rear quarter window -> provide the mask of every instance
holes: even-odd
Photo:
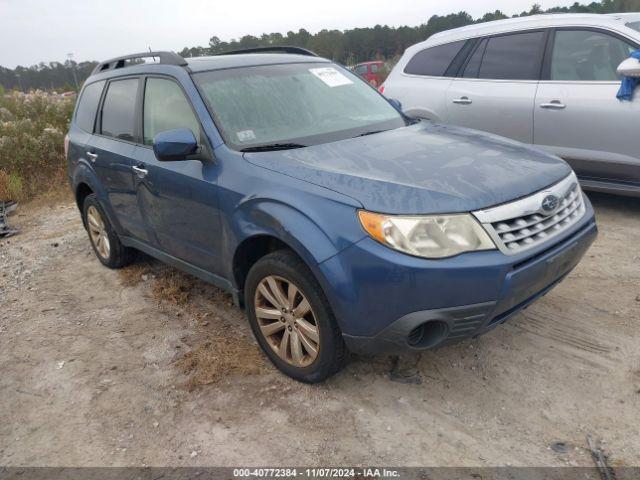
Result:
[[[75,116],[75,122],[78,127],[87,132],[93,133],[99,101],[106,81],[100,81],[87,85],[84,89],[78,103]]]
[[[457,55],[465,44],[466,40],[451,43],[428,48],[415,54],[407,64],[404,70],[405,73],[414,75],[435,76],[443,76]]]

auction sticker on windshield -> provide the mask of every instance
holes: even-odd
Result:
[[[330,87],[335,87],[354,83],[351,80],[334,68],[328,67],[323,68],[317,68],[309,69],[310,72],[321,80]]]
[[[256,136],[253,130],[242,130],[244,131],[240,131],[236,132],[237,138],[238,136],[239,141],[244,142],[254,140],[256,139]]]

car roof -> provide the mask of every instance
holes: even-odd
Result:
[[[246,67],[285,64],[307,63],[332,64],[330,60],[319,57],[307,55],[293,54],[251,53],[241,54],[234,54],[203,57],[194,57],[186,58],[178,57],[183,63],[179,65],[175,63],[158,63],[154,62],[134,64],[118,68],[111,68],[91,74],[86,83],[88,84],[107,79],[123,77],[131,75],[158,74],[169,74],[179,72],[199,72]]]
[[[196,72],[225,69],[244,67],[259,66],[281,64],[306,63],[330,63],[330,60],[319,57],[305,55],[291,54],[263,53],[249,53],[245,54],[222,55],[185,58],[191,71]]]
[[[481,36],[518,30],[564,26],[604,26],[626,28],[625,24],[640,19],[640,13],[616,14],[577,14],[562,13],[558,14],[545,14],[513,18],[476,24],[445,31],[435,34],[419,44],[423,47]]]

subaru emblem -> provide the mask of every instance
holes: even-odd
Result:
[[[554,195],[548,195],[542,200],[541,207],[542,211],[546,214],[550,214],[554,212],[557,208],[559,204],[559,198]]]

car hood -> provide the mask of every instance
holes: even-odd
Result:
[[[466,212],[501,204],[543,189],[567,176],[572,170],[563,160],[517,142],[500,137],[464,128],[420,122],[414,125],[377,134],[298,149],[244,154],[247,160],[256,165],[345,194],[360,202],[364,208],[372,211],[396,214],[418,214]]]

